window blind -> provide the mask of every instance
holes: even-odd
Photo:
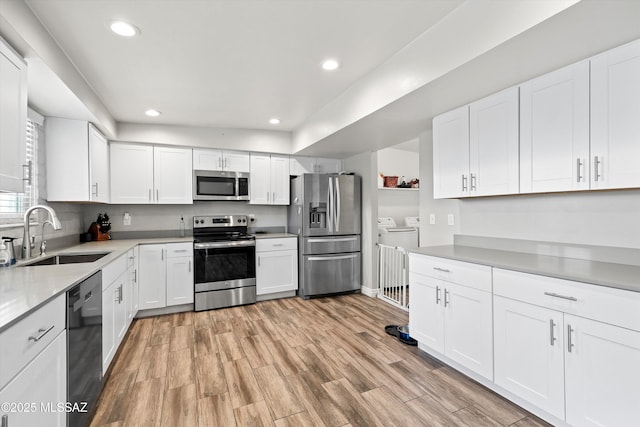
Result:
[[[6,223],[8,219],[21,218],[25,211],[31,206],[37,204],[37,179],[38,175],[37,170],[38,161],[37,157],[38,147],[38,137],[41,126],[35,121],[27,118],[26,129],[26,153],[25,164],[31,165],[30,169],[31,181],[24,181],[24,192],[18,193],[0,193],[0,222]]]

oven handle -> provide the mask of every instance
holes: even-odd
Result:
[[[222,242],[200,243],[194,243],[194,249],[211,249],[216,248],[239,247],[248,247],[255,246],[255,239],[250,241],[240,241]]]

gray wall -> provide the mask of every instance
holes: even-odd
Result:
[[[377,237],[378,198],[377,189],[377,157],[375,153],[367,152],[343,160],[343,167],[345,171],[353,172],[362,177],[362,233],[361,237],[362,253],[362,282],[364,288],[377,289],[377,247],[376,249]]]

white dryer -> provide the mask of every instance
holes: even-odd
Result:
[[[405,248],[418,247],[418,227],[414,226],[398,226],[393,218],[389,217],[378,217],[378,241],[379,243],[391,246],[397,246]]]

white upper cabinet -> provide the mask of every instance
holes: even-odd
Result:
[[[589,61],[582,61],[527,82],[520,86],[520,193],[567,191],[589,189]]]
[[[47,201],[68,201],[109,203],[110,199],[109,158],[109,152],[107,140],[93,125],[84,121],[47,117],[45,121],[46,143],[46,157]]]
[[[0,37],[0,154],[0,191],[23,192],[23,165],[25,161],[26,127],[27,109],[27,66],[24,60],[19,57]]]
[[[185,148],[153,146],[149,145],[121,143],[110,143],[111,167],[111,204],[192,204],[192,150]]]
[[[466,105],[433,118],[433,171],[434,199],[464,197],[469,195],[469,106]]]
[[[251,153],[250,199],[250,204],[275,205],[289,205],[290,190],[289,171],[290,161],[288,156],[283,156],[264,154],[255,154]]]
[[[166,147],[154,146],[154,177],[155,203],[162,204],[193,204],[192,187],[193,178],[192,171],[192,150],[183,148]]]
[[[250,172],[250,154],[247,152],[222,150],[208,149],[193,149],[193,170],[200,170],[225,171],[246,172]]]
[[[480,196],[510,194],[519,193],[519,146],[518,87],[513,87],[500,92],[471,104],[469,108],[470,122],[470,138],[469,151],[470,155],[469,178],[469,196]]]
[[[591,62],[591,189],[598,189],[640,187],[640,113],[640,40],[606,52],[593,58]]]
[[[296,156],[290,158],[290,175],[297,176],[307,173],[337,173],[341,171],[342,167],[341,160],[337,159],[324,158],[306,157]]]

